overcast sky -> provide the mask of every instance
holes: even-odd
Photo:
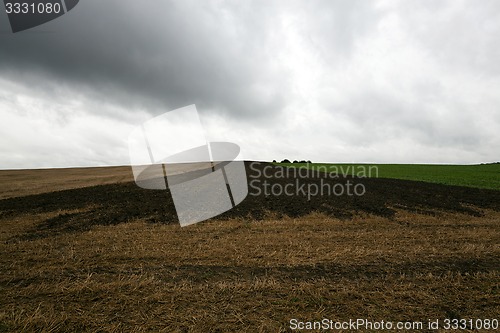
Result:
[[[196,104],[209,141],[233,141],[241,146],[244,159],[267,160],[287,158],[337,162],[424,163],[474,163],[500,161],[500,1],[435,1],[331,1],[268,1],[181,0],[177,1],[81,0],[77,7],[60,18],[28,31],[12,34],[5,13],[0,14],[0,168],[23,168],[116,165],[129,164],[127,137],[134,127],[155,116],[186,105]]]

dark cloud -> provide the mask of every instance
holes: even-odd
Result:
[[[82,0],[70,13],[37,28],[15,34],[10,33],[5,13],[0,11],[0,90],[0,112],[4,131],[0,148],[0,161],[5,161],[16,152],[16,165],[49,165],[55,159],[59,166],[90,161],[106,164],[124,163],[127,157],[125,138],[130,127],[156,114],[194,103],[205,118],[208,133],[240,144],[248,159],[278,159],[305,152],[308,158],[334,161],[437,162],[467,162],[495,160],[500,138],[500,66],[500,5],[498,1],[391,1],[292,0],[272,1],[182,1]],[[71,136],[82,148],[62,142]],[[23,126],[21,131],[12,130],[12,126]]]
[[[118,0],[114,1],[83,1],[70,13],[56,20],[32,30],[12,35],[3,34],[0,52],[0,70],[8,70],[16,75],[23,72],[36,73],[46,80],[90,87],[94,90],[105,93],[108,98],[124,103],[146,103],[149,99],[159,103],[168,110],[188,104],[197,103],[201,109],[213,109],[238,117],[256,117],[279,111],[285,101],[286,79],[283,74],[268,66],[267,58],[274,56],[261,52],[269,49],[269,33],[272,23],[273,7],[260,6],[247,8],[243,5],[227,9],[217,7],[209,3],[168,1],[150,3]]]
[[[207,109],[242,118],[258,118],[280,113],[293,93],[287,68],[280,63],[282,36],[289,29],[284,18],[288,12],[297,15],[297,30],[328,62],[348,51],[358,35],[363,33],[377,19],[372,5],[365,1],[314,1],[305,3],[301,1],[202,2],[194,1],[163,1],[154,3],[126,0],[90,1],[83,1],[70,13],[36,29],[13,35],[3,34],[0,52],[0,70],[37,73],[46,80],[72,84],[81,89],[88,87],[124,104],[158,102],[167,110],[196,102],[202,112]]]

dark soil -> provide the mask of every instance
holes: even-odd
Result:
[[[438,214],[442,212],[456,212],[480,216],[482,208],[500,211],[500,191],[452,186],[405,180],[342,177],[333,178],[317,172],[311,173],[308,178],[289,176],[291,177],[265,179],[257,177],[258,171],[267,166],[276,170],[281,167],[263,163],[256,164],[252,167],[246,162],[248,182],[254,181],[245,200],[233,209],[213,218],[220,220],[238,217],[259,220],[269,216],[280,216],[300,217],[313,212],[321,212],[331,216],[348,219],[358,213],[367,213],[390,218],[394,216],[396,208],[423,214]],[[26,238],[37,238],[52,235],[56,232],[68,232],[86,230],[95,225],[113,225],[140,218],[153,223],[178,223],[172,198],[168,190],[148,190],[140,188],[132,182],[82,188],[0,200],[0,217],[13,217],[25,214],[36,214],[63,211],[76,211],[72,213],[63,213],[48,219],[26,234]],[[332,186],[336,184],[363,184],[366,190],[364,196],[348,195],[319,195],[308,197],[306,193],[300,192],[295,196],[279,195],[265,195],[263,185],[264,179],[271,185],[302,184],[306,190],[309,184],[320,186],[326,183]],[[256,187],[260,188],[260,195],[256,195],[258,191]]]

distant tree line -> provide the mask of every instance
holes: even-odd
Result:
[[[273,160],[273,163],[301,163],[305,164],[306,163],[313,163],[309,160],[299,160],[301,161],[295,160],[292,162],[290,160],[286,159],[285,159],[280,162],[275,161],[277,160]]]

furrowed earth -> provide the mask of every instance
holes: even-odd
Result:
[[[0,331],[40,331],[225,332],[229,331],[270,332],[289,332],[291,318],[311,321],[326,318],[337,320],[364,318],[389,321],[424,321],[449,318],[494,319],[500,312],[500,191],[435,184],[414,181],[376,178],[332,177],[315,171],[303,176],[294,172],[281,173],[282,167],[265,163],[246,163],[250,194],[243,202],[231,210],[207,221],[184,228],[179,227],[174,205],[169,190],[143,190],[127,179],[125,169],[111,169],[107,179],[104,171],[99,169],[99,181],[92,180],[93,169],[87,170],[88,183],[75,181],[74,189],[66,185],[37,187],[16,197],[16,178],[0,177],[5,190],[0,201],[0,268]],[[299,191],[291,196],[276,192],[290,183],[295,191],[302,183],[304,190],[361,184],[365,190],[364,195],[313,195]],[[66,172],[61,170],[52,174],[54,185]],[[71,171],[70,178],[86,173]],[[23,186],[30,182],[27,170]]]

